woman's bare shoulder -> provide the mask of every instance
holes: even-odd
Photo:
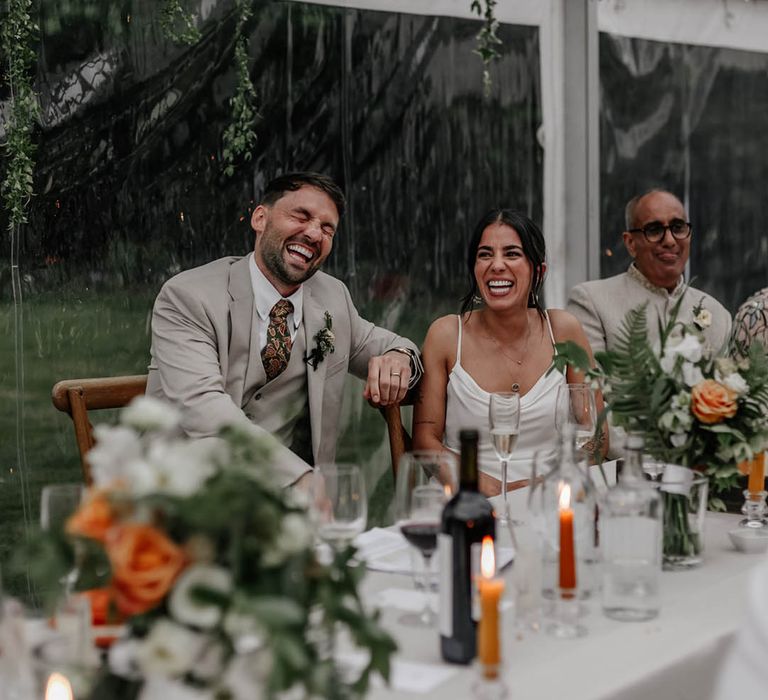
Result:
[[[578,319],[569,312],[562,309],[548,309],[547,312],[555,337],[561,339],[581,339],[584,332]]]

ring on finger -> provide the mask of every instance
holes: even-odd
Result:
[[[391,372],[391,376],[395,376],[400,377],[401,372]]]

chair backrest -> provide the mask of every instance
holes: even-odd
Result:
[[[55,384],[52,391],[52,402],[57,409],[68,414],[73,422],[85,483],[91,484],[90,466],[87,460],[87,453],[94,445],[93,431],[88,414],[88,410],[111,409],[124,407],[135,397],[146,392],[147,375],[128,376],[63,380]],[[392,405],[380,409],[387,425],[390,447],[393,477],[396,478],[399,461],[403,454],[412,449],[411,437],[403,425],[400,409],[400,405]]]
[[[52,390],[52,402],[57,409],[68,414],[73,422],[85,483],[91,485],[90,467],[87,460],[87,453],[94,444],[93,431],[88,415],[88,410],[111,409],[124,407],[135,397],[146,392],[147,375],[62,380],[55,384]]]
[[[387,424],[392,464],[393,477],[396,481],[398,467],[400,459],[404,453],[412,449],[412,441],[411,437],[403,425],[401,414],[401,405],[390,405],[380,409],[381,412]]]

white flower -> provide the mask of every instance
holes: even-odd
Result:
[[[687,333],[682,335],[671,334],[666,345],[660,364],[663,370],[668,374],[672,373],[679,357],[690,363],[696,363],[700,361],[702,357],[703,347],[700,340],[694,335]]]
[[[709,327],[712,323],[712,315],[710,311],[706,309],[702,308],[696,316],[695,315],[694,322],[699,329],[703,330]]]
[[[303,550],[312,543],[314,535],[310,528],[307,516],[299,513],[289,513],[282,518],[280,533],[275,538],[272,543],[272,547],[265,552],[262,561],[267,566],[276,566],[282,563],[286,558]]]
[[[704,380],[704,375],[698,366],[690,362],[684,361],[682,364],[681,368],[683,380],[686,386],[692,387]]]
[[[112,487],[118,482],[131,483],[131,471],[130,464],[142,458],[143,446],[139,435],[131,428],[120,426],[97,425],[93,432],[96,444],[88,453],[88,460],[90,465],[95,486],[100,488],[107,487]]]
[[[141,693],[138,700],[212,700],[212,694],[206,690],[193,687],[181,681],[174,680],[156,675],[152,675],[145,679],[141,689]]]
[[[192,588],[203,587],[214,590],[226,595],[232,591],[232,581],[230,571],[218,566],[205,564],[195,564],[190,566],[181,574],[174,586],[169,599],[169,611],[175,619],[188,625],[204,629],[209,629],[216,625],[221,618],[222,610],[220,606],[213,604],[196,600],[192,594]]]
[[[142,672],[146,676],[157,675],[169,677],[177,677],[186,673],[193,667],[205,644],[206,640],[204,636],[165,618],[160,618],[153,626],[137,653],[137,660]]]
[[[130,403],[121,413],[120,419],[122,424],[140,431],[170,431],[177,427],[180,421],[180,412],[169,404],[145,395],[134,398]]]
[[[716,369],[715,375],[715,379],[739,396],[743,396],[749,391],[749,387],[745,379],[737,372],[733,372],[729,374],[722,374]]]
[[[670,435],[670,442],[675,448],[681,447],[685,444],[687,439],[687,435],[683,433],[677,433]]]
[[[169,442],[163,441],[154,441],[150,446],[144,461],[137,465],[131,484],[133,492],[139,496],[153,493],[164,493],[180,497],[187,497],[198,491],[209,477],[214,474],[215,468],[208,459],[208,455],[193,441],[174,440]]]
[[[233,700],[260,700],[264,695],[264,688],[273,666],[273,656],[269,649],[264,648],[248,654],[239,654],[233,658],[224,674],[223,686],[231,693]]]
[[[119,639],[110,647],[108,655],[108,664],[111,671],[116,675],[123,678],[132,679],[140,679],[138,663],[138,652],[141,646],[142,642],[133,638]]]
[[[196,663],[192,672],[195,678],[205,681],[209,681],[220,676],[223,672],[226,655],[226,651],[222,643],[214,640],[208,643],[201,656]]]

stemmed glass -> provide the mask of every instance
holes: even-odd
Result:
[[[91,622],[92,616],[89,598],[73,593],[79,577],[84,556],[83,543],[76,539],[73,543],[74,560],[73,567],[60,580],[62,591],[56,603],[54,617],[59,635],[59,652],[75,663],[92,664],[94,651],[91,642]],[[64,537],[67,521],[78,509],[82,503],[86,493],[85,487],[78,483],[47,484],[41,491],[40,522],[42,530]]]
[[[367,496],[364,479],[360,467],[354,464],[330,463],[316,465],[312,481],[311,506],[317,529],[318,536],[337,551],[348,544],[365,529],[367,518]]]
[[[508,525],[509,518],[508,495],[507,491],[508,481],[508,462],[511,457],[518,438],[520,414],[520,396],[518,392],[499,392],[490,394],[489,411],[489,425],[491,441],[497,456],[501,463],[501,488],[503,496],[503,510],[498,520],[501,525]]]
[[[434,625],[434,613],[429,604],[432,558],[436,545],[444,505],[458,490],[458,463],[455,455],[446,451],[415,451],[404,454],[399,462],[395,490],[395,514],[396,522],[407,541],[420,552],[421,572],[414,572],[415,586],[425,592],[424,610],[417,616],[405,616],[402,621],[406,624],[422,626]]]
[[[412,489],[408,512],[400,518],[398,524],[401,532],[408,542],[420,552],[423,559],[423,568],[425,572],[425,584],[428,579],[432,557],[437,547],[437,536],[440,530],[442,513],[445,503],[445,492],[440,485],[423,485]],[[434,625],[435,615],[429,601],[429,586],[425,585],[424,596],[424,606],[417,618],[413,619],[409,616],[400,621],[423,626],[430,626]]]
[[[77,483],[63,483],[44,486],[41,493],[40,516],[41,529],[56,534],[64,534],[67,520],[76,512],[83,500],[85,493],[84,485]],[[61,583],[64,589],[65,598],[71,594],[79,575],[80,553],[76,542],[75,549],[75,562],[73,568],[62,578]]]
[[[561,437],[563,433],[563,427],[566,423],[573,426],[576,450],[580,452],[584,450],[594,438],[597,422],[597,413],[594,392],[588,383],[570,383],[559,386],[556,400],[555,421],[555,426]]]

